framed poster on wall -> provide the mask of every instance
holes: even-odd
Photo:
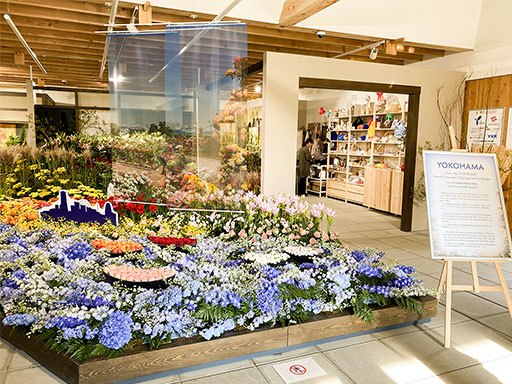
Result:
[[[491,109],[470,110],[468,118],[467,144],[470,149],[473,144],[497,145],[501,145],[501,141],[504,121],[504,108],[495,108]]]
[[[428,216],[432,258],[437,259],[457,258],[462,259],[493,260],[511,257],[511,240],[497,162],[495,154],[441,152],[433,151],[423,151]]]

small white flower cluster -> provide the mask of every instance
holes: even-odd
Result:
[[[276,264],[283,261],[287,260],[290,256],[285,253],[274,251],[269,252],[251,252],[245,253],[242,257],[243,259],[261,264]]]
[[[289,254],[296,256],[317,256],[323,254],[324,252],[322,249],[302,246],[288,246],[284,248],[284,251]]]

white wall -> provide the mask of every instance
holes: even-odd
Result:
[[[440,141],[439,134],[441,123],[437,110],[436,93],[439,86],[444,86],[447,91],[455,89],[465,74],[452,71],[445,71],[371,63],[367,63],[267,52],[264,59],[263,141],[262,193],[269,195],[281,192],[293,193],[295,184],[296,141],[299,89],[299,77],[319,78],[415,86],[421,87],[418,134],[418,144],[422,145],[427,140],[435,144]],[[413,230],[427,229],[426,213],[423,208],[414,207],[413,216]],[[421,172],[416,172],[418,178]]]
[[[512,28],[510,28],[510,18],[512,14],[512,0],[485,0],[483,2],[473,51],[455,54],[444,57],[411,64],[411,66],[452,70],[463,71],[471,74],[471,78],[473,79],[504,75],[512,73]]]

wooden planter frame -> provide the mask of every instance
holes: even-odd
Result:
[[[111,359],[96,358],[80,363],[62,354],[49,349],[36,337],[29,337],[12,329],[12,327],[0,325],[0,336],[16,346],[39,362],[45,367],[64,380],[73,384],[105,384],[223,360],[261,352],[274,350],[351,334],[375,330],[380,328],[410,323],[431,318],[437,316],[437,300],[429,296],[419,297],[424,313],[420,314],[400,309],[396,306],[374,307],[374,319],[372,323],[368,323],[356,317],[349,310],[334,314],[320,314],[303,323],[289,326],[258,329],[254,331],[239,331],[227,333],[219,338],[208,341],[199,336],[174,340],[168,344],[151,351],[145,345],[134,348],[119,356]]]

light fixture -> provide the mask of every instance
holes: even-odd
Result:
[[[368,49],[372,49],[371,54],[370,52],[370,57],[373,61],[377,56],[378,52],[377,48],[381,45],[386,43],[386,39],[378,42],[369,44],[365,46],[337,55],[331,58],[340,58],[346,56]],[[372,56],[374,49],[376,52],[372,58]]]
[[[374,46],[371,50],[369,57],[371,60],[375,60],[377,58],[378,54],[378,50],[376,46]]]
[[[16,26],[8,14],[4,14],[3,16],[5,20],[13,31],[19,40],[35,62],[44,74],[48,74],[48,73],[42,64],[37,57],[21,34]]]
[[[255,90],[256,93],[261,93],[262,89],[260,85],[256,85],[254,90]]]
[[[109,79],[115,85],[119,84],[120,83],[125,80],[125,79],[126,78],[121,75],[114,75],[113,77]]]

